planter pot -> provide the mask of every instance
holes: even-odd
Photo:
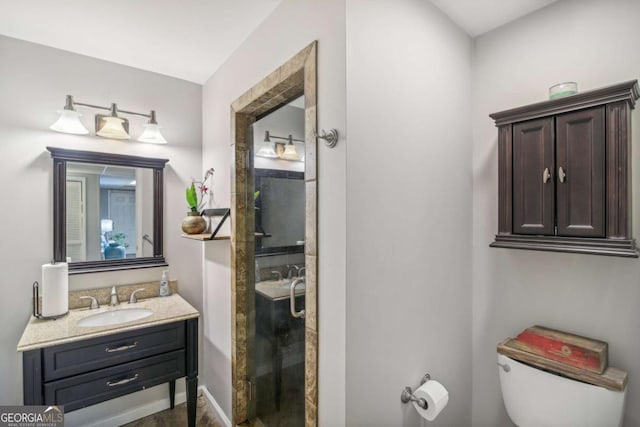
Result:
[[[116,242],[111,242],[105,247],[104,252],[104,259],[124,259],[126,256],[126,251],[125,247]]]
[[[182,220],[182,229],[184,233],[189,234],[199,234],[204,232],[207,227],[207,223],[205,219],[197,212],[188,212],[186,217]]]

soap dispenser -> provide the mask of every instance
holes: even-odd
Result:
[[[170,295],[169,281],[168,278],[168,270],[164,270],[161,277],[159,291],[159,296],[161,297],[165,297]]]

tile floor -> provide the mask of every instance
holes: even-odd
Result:
[[[175,406],[173,410],[169,409],[153,414],[130,423],[126,424],[125,427],[168,427],[187,426],[186,402]],[[199,395],[197,401],[197,406],[196,425],[199,427],[223,427],[223,423],[213,412],[206,403],[204,396]]]

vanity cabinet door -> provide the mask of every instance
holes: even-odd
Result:
[[[46,383],[44,387],[44,405],[64,405],[65,413],[107,400],[180,378],[186,375],[185,360],[185,350],[179,350],[140,360],[110,367]]]
[[[605,117],[604,106],[560,115],[556,118],[557,194],[557,234],[561,236],[604,237],[605,233]]]
[[[111,366],[165,352],[185,348],[185,327],[183,321],[169,324],[140,329],[122,333],[54,346],[43,349],[44,379],[48,381],[71,376],[101,368]]]
[[[518,123],[513,125],[513,233],[520,234],[554,235],[555,210],[554,165],[554,133],[553,118],[546,118]]]

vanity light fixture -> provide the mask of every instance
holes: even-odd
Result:
[[[300,158],[299,154],[298,154],[295,146],[293,143],[293,139],[291,135],[290,134],[288,138],[289,140],[288,144],[285,147],[284,151],[282,155],[282,158],[288,160],[299,160]]]
[[[110,115],[96,115],[96,135],[107,138],[114,139],[131,139],[127,129],[125,129],[125,122],[128,129],[128,122],[117,116],[117,105],[114,103],[111,104],[111,111]]]
[[[156,114],[154,110],[152,110],[150,115],[149,122],[144,126],[144,130],[142,135],[138,139],[138,141],[143,142],[158,144],[166,144],[167,142],[160,132],[160,127],[156,120]]]
[[[301,160],[300,156],[297,151],[294,142],[300,143],[304,143],[304,140],[295,139],[290,135],[286,137],[271,135],[268,129],[265,133],[264,143],[255,155],[259,157],[278,158],[286,160]],[[279,156],[274,149],[273,143],[271,142],[271,138],[279,139],[288,141],[284,148],[284,151]]]
[[[279,158],[274,148],[274,144],[270,140],[270,135],[269,131],[265,131],[265,136],[264,141],[260,148],[256,154],[256,156],[260,157],[271,158]]]
[[[64,133],[75,134],[81,135],[82,134],[88,134],[89,132],[80,120],[81,114],[76,111],[74,107],[73,97],[71,95],[67,95],[65,105],[63,109],[58,111],[60,115],[57,121],[50,126],[52,130]]]
[[[129,130],[129,123],[128,119],[120,117],[118,113],[143,117],[150,119],[144,127],[144,130],[138,141],[151,143],[166,144],[167,142],[162,135],[156,119],[156,114],[154,110],[147,114],[118,109],[116,104],[112,103],[110,107],[107,107],[75,101],[71,95],[67,95],[64,109],[60,111],[60,118],[49,128],[55,131],[66,133],[79,134],[87,134],[89,132],[79,120],[80,114],[76,112],[75,106],[80,106],[109,111],[108,115],[97,114],[95,117],[95,123],[96,135],[107,138],[116,139],[130,139]]]

